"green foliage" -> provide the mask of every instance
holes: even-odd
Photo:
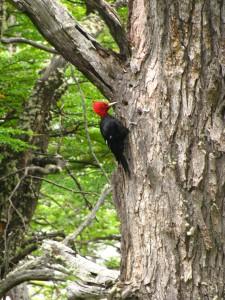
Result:
[[[92,110],[92,100],[104,98],[99,91],[79,72],[75,71],[76,83],[69,67],[64,74],[69,83],[69,87],[65,95],[58,101],[57,106],[52,109],[52,119],[50,129],[50,140],[47,155],[52,156],[59,154],[66,160],[70,175],[65,169],[60,173],[46,176],[42,186],[35,215],[30,225],[29,235],[44,232],[62,231],[66,234],[73,232],[87,217],[90,212],[87,202],[94,206],[98,199],[102,189],[107,181],[93,155],[92,150],[96,154],[102,166],[109,176],[115,167],[115,162],[102,137],[99,130],[99,120]],[[15,46],[11,46],[0,44],[0,144],[6,145],[10,150],[18,152],[30,148],[30,144],[25,141],[24,136],[31,136],[32,132],[20,130],[21,119],[25,102],[28,101],[40,72],[49,61],[50,54],[25,44],[19,44]],[[110,195],[97,214],[92,224],[83,231],[76,241],[76,248],[81,254],[98,256],[99,246],[107,248],[107,245],[113,245],[115,241],[106,238],[119,233],[119,223]],[[42,43],[47,44],[26,16],[7,3],[7,15],[12,16],[13,20],[4,31],[4,37],[10,37],[21,36]],[[74,1],[61,0],[79,22],[85,16],[86,10],[83,1]],[[40,292],[42,299],[65,299],[61,292],[58,296],[57,291],[52,284],[41,283]],[[109,33],[108,29],[105,28],[98,38],[99,42],[104,46],[117,51],[118,49]],[[82,106],[82,96],[85,100],[88,125],[88,131],[91,141],[91,150],[87,138],[87,132],[84,120],[84,112]],[[109,267],[118,269],[119,263],[117,257],[106,262]],[[119,9],[124,21],[127,17],[127,9]],[[30,299],[40,299],[38,294]],[[38,286],[31,289],[38,292]],[[5,158],[0,153],[0,161]]]
[[[66,6],[70,13],[75,17],[77,21],[81,21],[86,15],[86,12],[85,1],[83,0],[64,0],[59,1],[65,6]]]
[[[114,258],[108,259],[105,263],[106,266],[111,269],[118,269],[120,265],[120,259],[115,257]]]
[[[26,131],[18,129],[10,128],[11,127],[3,128],[5,127],[0,127],[0,146],[3,145],[5,145],[9,147],[14,151],[16,152],[20,152],[25,150],[29,148],[35,148],[32,146],[28,144],[30,143],[24,142],[24,141],[20,139],[15,137],[17,135],[22,135],[31,136],[32,134],[32,132],[30,131]]]
[[[7,126],[16,127],[18,123],[19,117],[23,109],[23,104],[29,97],[35,82],[39,76],[38,72],[41,70],[46,63],[46,61],[50,56],[48,52],[41,51],[26,44],[10,45],[1,44],[0,53],[0,120],[5,121]],[[6,13],[8,16],[10,21],[7,23],[7,27],[4,31],[4,37],[12,37],[19,36],[41,42],[43,42],[43,39],[39,33],[34,27],[29,19],[22,13],[17,10],[12,6],[8,4]]]

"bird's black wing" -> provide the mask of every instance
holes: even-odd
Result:
[[[128,164],[124,155],[123,156],[124,146],[124,140],[126,137],[129,131],[120,121],[115,118],[111,116],[108,115],[102,119],[100,123],[100,128],[101,132],[109,147],[118,162],[118,163],[122,164],[123,167],[125,171],[129,174],[130,174],[130,172]]]
[[[100,123],[100,129],[103,136],[107,143],[110,142],[111,139],[120,141],[125,139],[129,131],[120,121],[113,117],[109,115],[108,115],[102,119]]]

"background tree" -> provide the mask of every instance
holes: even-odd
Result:
[[[111,171],[111,159],[104,142],[98,134],[98,121],[91,112],[91,107],[86,110],[89,119],[88,126],[84,124],[84,113],[82,103],[81,92],[85,88],[85,97],[102,97],[97,91],[81,74],[72,70],[60,56],[51,57],[56,51],[44,43],[41,37],[26,17],[7,3],[5,7],[5,21],[0,54],[1,66],[0,93],[1,127],[0,132],[1,154],[1,177],[0,181],[1,199],[1,273],[2,277],[16,267],[19,261],[35,250],[42,241],[47,238],[61,239],[77,227],[76,248],[82,253],[97,256],[96,248],[102,247],[102,242],[110,245],[119,240],[118,229],[118,223],[111,201],[99,210],[98,220],[90,229],[80,226],[94,205],[106,180],[92,153],[105,156],[104,167],[107,172]],[[110,39],[105,36],[103,25],[100,19],[93,15],[85,17],[85,10],[83,5],[71,6],[82,22],[94,36],[101,33],[105,43],[111,43]],[[54,285],[42,284],[41,290],[38,283],[35,293],[45,294],[47,299],[53,298]],[[3,283],[0,289],[0,294],[19,282],[30,279],[26,276],[22,278],[17,275],[17,282],[10,281],[8,285]],[[16,299],[27,299],[23,292],[19,288],[9,294]],[[112,266],[118,266],[118,259],[107,261]],[[87,133],[92,141],[91,148],[86,140]],[[46,272],[45,280],[53,278]],[[33,215],[38,199],[38,205],[35,216]],[[67,163],[63,173],[58,173]],[[44,175],[46,180],[40,189]],[[14,19],[9,25],[8,19]],[[58,299],[59,295],[55,294],[54,298]],[[32,49],[29,45],[36,47]]]
[[[88,34],[74,19],[61,4],[52,0],[26,1],[27,0],[12,1],[24,11],[51,45],[98,87],[105,97],[112,101],[118,100],[116,113],[130,130],[127,152],[132,172],[130,180],[119,168],[113,177],[114,197],[121,223],[122,245],[122,256],[119,298],[130,299],[224,299],[224,204],[224,86],[224,3],[220,1],[152,1],[138,0],[129,2],[128,33],[125,33],[115,12],[106,1],[86,1],[91,9],[97,10],[106,23],[119,48],[119,52],[106,49]]]

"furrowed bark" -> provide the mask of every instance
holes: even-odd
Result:
[[[107,88],[104,93],[118,101],[116,112],[130,128],[126,153],[132,172],[130,179],[119,169],[114,178],[114,198],[121,221],[122,241],[122,256],[120,284],[121,292],[117,299],[155,299],[159,300],[198,299],[224,299],[225,273],[224,237],[225,233],[224,215],[225,179],[225,150],[224,123],[225,91],[224,72],[225,68],[224,49],[224,30],[225,12],[224,3],[218,0],[182,1],[135,0],[129,2],[129,36],[132,46],[131,61],[124,74],[116,65],[112,73],[118,72],[114,82],[116,89],[109,94]],[[43,24],[32,15],[36,25],[42,28]],[[97,86],[102,86],[93,77],[89,76]],[[27,2],[21,0],[24,8],[28,9]],[[43,1],[36,2],[44,8]]]
[[[224,118],[225,94],[224,69],[225,65],[224,54],[224,21],[225,15],[224,4],[219,1],[152,1],[139,0],[130,2],[130,37],[133,47],[130,70],[118,90],[118,98],[121,104],[118,108],[118,113],[132,122],[129,137],[128,155],[133,173],[131,181],[120,174],[114,175],[114,194],[122,226],[122,253],[121,280],[123,284],[122,299],[224,299],[225,274],[224,237],[225,232],[224,213],[225,155]]]
[[[74,20],[67,10],[55,0],[35,0],[30,1],[24,0],[14,0],[13,3],[29,16],[29,17],[42,34],[55,48],[62,56],[74,65],[89,79],[93,82],[108,99],[112,99],[114,89],[116,89],[115,80],[121,72],[121,62],[114,52],[105,49]]]

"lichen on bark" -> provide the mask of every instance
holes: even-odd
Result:
[[[20,153],[14,153],[8,149],[7,151],[3,146],[2,151],[4,158],[0,167],[1,172],[0,191],[0,245],[0,256],[1,276],[7,273],[10,264],[10,260],[19,246],[26,228],[30,221],[36,207],[41,184],[41,180],[29,177],[28,171],[34,156],[32,148]],[[66,65],[66,61],[62,57],[56,56],[51,61],[49,65],[43,70],[41,78],[37,81],[32,94],[28,100],[24,104],[24,112],[19,122],[20,128],[24,130],[33,130],[33,136],[21,136],[21,139],[27,142],[38,151],[42,154],[46,152],[49,138],[48,133],[51,109],[64,92],[65,88],[61,89],[64,84],[64,75],[63,71]]]

